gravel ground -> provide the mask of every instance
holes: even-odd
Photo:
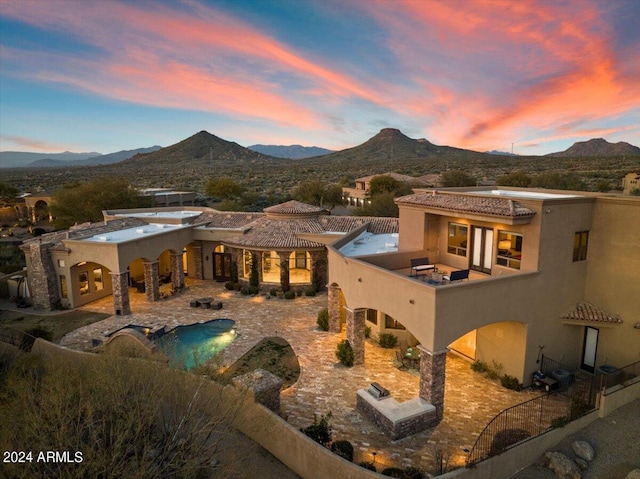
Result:
[[[636,468],[640,468],[640,399],[620,408],[606,418],[597,419],[588,426],[563,440],[551,450],[561,452],[573,459],[575,455],[571,448],[571,443],[575,440],[586,440],[595,448],[595,457],[590,466],[582,475],[583,479],[624,479],[629,472]],[[552,479],[556,477],[554,473],[544,467],[538,462],[517,473],[511,479]]]

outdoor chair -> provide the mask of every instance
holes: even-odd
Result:
[[[451,282],[467,279],[468,281],[469,277],[469,274],[470,270],[468,269],[464,269],[466,270],[461,270],[453,271],[448,275],[444,275],[443,278],[445,280]]]
[[[403,370],[408,370],[408,366],[407,366],[405,357],[404,356],[400,351],[395,351],[396,356],[396,360],[398,363],[398,369]]]

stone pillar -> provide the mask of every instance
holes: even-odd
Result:
[[[321,251],[310,251],[311,261],[311,281],[314,287],[319,291],[324,288],[328,279],[327,274],[327,267],[328,263],[326,250],[324,249]]]
[[[156,260],[155,262],[144,262],[144,273],[145,289],[147,301],[151,302],[158,301],[160,296],[159,291],[159,279],[158,268],[159,264]]]
[[[256,251],[252,253],[252,261],[253,261],[257,262],[258,280],[259,284],[262,284],[263,280],[263,254],[265,254],[261,251]]]
[[[202,245],[198,244],[192,244],[192,248],[195,272],[194,270],[194,279],[204,279],[203,272],[203,260]]]
[[[290,287],[289,257],[292,251],[280,251],[278,252],[280,264],[280,280],[281,288],[283,292],[289,291]]]
[[[51,255],[50,248],[54,245],[50,243],[42,243],[38,241],[29,244],[28,249],[24,249],[25,253],[29,254],[30,266],[27,278],[32,297],[34,309],[41,310],[50,311],[55,303],[60,300],[60,291],[58,283],[58,279]]]
[[[436,407],[436,415],[438,423],[442,420],[444,412],[445,378],[446,356],[447,350],[445,350],[433,353],[422,347],[418,346],[420,350],[420,373],[419,396]]]
[[[112,286],[114,307],[114,312],[115,316],[122,315],[122,316],[131,314],[129,296],[128,273],[126,272],[110,272],[112,282]]]
[[[341,333],[341,309],[340,302],[341,289],[335,282],[328,286],[328,303],[329,325],[329,331],[335,333]]]
[[[354,365],[364,364],[365,354],[365,316],[366,310],[361,308],[353,310],[345,308],[347,314],[346,327],[346,336],[354,352]]]
[[[175,289],[179,289],[185,286],[185,280],[183,262],[183,253],[170,253],[171,269],[173,270],[171,271],[172,287]]]

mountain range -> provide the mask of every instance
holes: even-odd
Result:
[[[610,156],[640,156],[640,148],[624,142],[611,143],[602,138],[598,138],[582,142],[577,142],[565,151],[544,155],[550,157],[587,157]]]
[[[103,155],[97,152],[81,153],[64,152],[62,153],[41,153],[19,152],[12,151],[0,152],[0,168],[23,167],[60,167],[97,165],[117,163],[140,153],[147,153],[159,150],[163,147],[155,145],[151,147],[132,150],[125,150]]]

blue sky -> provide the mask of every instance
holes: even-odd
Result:
[[[525,154],[543,154],[568,148],[572,143],[598,137],[640,145],[640,2],[633,0],[511,1],[349,0],[172,1],[4,0],[0,7],[0,150],[59,152],[64,150],[110,152],[154,145],[169,146],[203,129],[238,144],[296,144],[341,149],[361,144],[384,127],[398,128],[412,138],[426,138],[434,143],[482,151],[496,149]]]

